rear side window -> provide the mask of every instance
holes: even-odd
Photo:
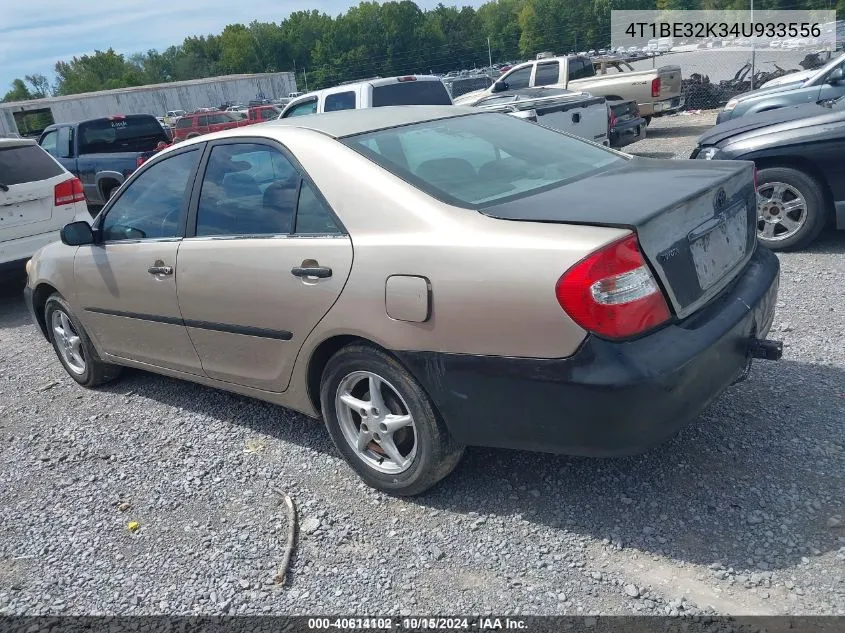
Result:
[[[0,147],[0,183],[9,186],[30,182],[44,180],[63,174],[64,170],[43,150],[36,145],[26,145],[4,148]]]
[[[355,92],[350,91],[327,95],[325,99],[325,112],[342,110],[355,109]]]
[[[131,115],[129,116],[99,119],[79,124],[77,133],[79,140],[79,154],[130,152],[141,152],[154,150],[157,144],[162,141],[167,143],[168,139],[163,129],[155,117],[144,115]]]
[[[502,202],[527,196],[586,176],[625,160],[612,152],[547,128],[506,115],[489,113],[436,120],[347,137],[343,142],[379,165],[428,194],[447,203],[472,208],[486,208]]]
[[[568,62],[569,66],[568,77],[569,80],[576,80],[595,76],[595,71],[592,62],[585,58],[570,58]]]
[[[402,105],[451,105],[452,101],[442,81],[400,81],[400,82],[377,86],[373,86],[372,99],[372,107]]]
[[[534,84],[536,86],[545,86],[558,83],[559,75],[559,62],[552,62],[550,63],[543,63],[537,65]]]

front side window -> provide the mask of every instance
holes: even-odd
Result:
[[[532,70],[531,66],[514,71],[502,79],[508,86],[508,90],[514,90],[526,88],[530,85],[529,84]]]
[[[197,214],[196,236],[233,235],[270,235],[291,233],[297,204],[300,176],[292,164],[278,149],[262,144],[238,143],[214,146],[211,152],[203,179]]]
[[[325,112],[342,110],[355,109],[355,92],[351,91],[345,91],[347,92],[336,93],[326,96],[325,101]]]
[[[102,224],[103,238],[108,241],[165,238],[181,236],[181,218],[187,202],[188,188],[201,155],[198,148],[165,159],[152,165],[144,171],[128,186],[108,211]]]
[[[317,99],[315,98],[295,105],[288,110],[283,116],[284,118],[314,114],[317,110]]]
[[[448,203],[473,208],[486,208],[500,202],[526,196],[585,176],[626,160],[615,153],[547,128],[506,115],[485,113],[426,122],[347,137],[343,142],[392,173],[432,196]]]
[[[57,130],[53,130],[44,135],[44,136],[41,140],[40,144],[43,149],[53,155],[56,155],[57,145],[57,140],[58,134]]]

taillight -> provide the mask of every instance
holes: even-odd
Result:
[[[616,117],[612,109],[608,107],[609,116],[609,120],[608,125],[609,129],[611,129],[615,127],[616,123]]]
[[[659,97],[661,90],[661,81],[660,77],[656,77],[658,78],[653,79],[651,83],[651,97]]]
[[[84,189],[82,183],[79,179],[74,177],[74,178],[58,183],[54,189],[54,206],[60,206],[85,201]]]
[[[397,81],[402,82],[416,81],[416,76],[403,76],[397,78]]]
[[[136,169],[142,166],[147,159],[146,157],[138,156],[136,159]]]
[[[602,337],[614,339],[625,338],[640,334],[664,323],[670,318],[670,311],[658,285],[642,256],[636,236],[630,235],[595,252],[576,264],[560,277],[555,288],[557,300],[566,313],[581,327]]]

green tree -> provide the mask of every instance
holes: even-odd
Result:
[[[5,102],[21,101],[35,98],[22,79],[16,78],[11,84],[11,88],[5,95],[1,101]]]

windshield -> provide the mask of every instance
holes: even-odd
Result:
[[[142,152],[155,150],[157,144],[162,141],[168,144],[169,140],[160,123],[151,115],[131,115],[123,117],[114,117],[99,119],[79,124],[78,132],[79,144],[78,154],[130,152]]]
[[[447,203],[472,208],[485,208],[568,183],[627,160],[616,153],[559,132],[504,114],[486,113],[431,121],[347,137],[341,141],[371,160],[424,192]]]

